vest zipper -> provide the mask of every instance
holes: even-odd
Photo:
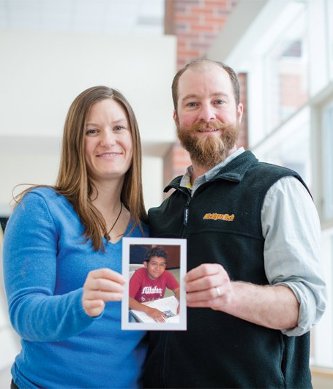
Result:
[[[188,189],[185,189],[181,187],[175,187],[173,188],[183,193],[187,198],[184,208],[183,215],[183,230],[180,237],[183,238],[185,238],[185,230],[187,226],[189,217],[189,205],[191,201],[191,195]]]
[[[188,223],[189,213],[189,206],[191,199],[191,198],[190,196],[187,200],[186,205],[185,203],[184,214],[183,223],[185,227],[186,227]]]

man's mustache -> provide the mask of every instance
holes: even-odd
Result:
[[[212,130],[220,130],[223,132],[227,130],[227,131],[231,128],[233,128],[233,125],[224,123],[220,122],[222,121],[214,120],[216,121],[211,121],[207,123],[201,122],[196,123],[191,126],[189,130],[194,132]]]

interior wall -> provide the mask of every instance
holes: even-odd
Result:
[[[143,158],[142,169],[143,191],[146,210],[148,211],[149,208],[159,206],[162,201],[163,197],[163,160],[161,157],[145,156]]]
[[[1,61],[0,66],[0,104],[1,114],[0,135],[17,135],[21,134],[59,136],[62,130],[65,115],[72,100],[83,90],[94,85],[105,84],[121,90],[133,106],[141,126],[142,140],[171,141],[175,138],[172,125],[171,83],[175,70],[175,38],[171,36],[149,37],[144,36],[136,37],[110,34],[33,32],[29,31],[1,31],[0,38]],[[156,131],[156,125],[161,129]]]
[[[22,155],[18,153],[11,153],[10,151],[0,154],[0,175],[1,179],[0,202],[0,215],[6,216],[10,214],[11,208],[14,204],[12,197],[13,193],[18,193],[26,187],[19,184],[54,184],[57,176],[59,163],[59,153],[49,153],[45,149],[38,153],[26,153]],[[158,206],[162,200],[162,157],[143,156],[142,172],[144,199],[147,210],[153,206]]]
[[[0,203],[0,215],[7,216],[10,214],[11,208],[14,204],[12,200],[13,193],[17,194],[26,187],[19,185],[22,184],[54,184],[57,175],[59,160],[59,156],[52,154],[47,154],[47,149],[37,154],[27,154],[21,155],[17,153],[0,153],[0,174],[1,180]]]
[[[2,30],[0,34],[0,49],[1,53],[0,70],[0,177],[1,181],[0,202],[0,213],[8,213],[13,187],[20,183],[54,183],[58,171],[59,151],[64,120],[70,104],[79,93],[90,86],[103,84],[119,89],[131,103],[138,120],[143,144],[149,143],[149,150],[144,157],[144,189],[147,207],[158,204],[162,197],[162,171],[159,167],[159,162],[161,146],[171,144],[175,139],[170,85],[175,71],[175,38],[171,36],[150,37],[92,33],[63,33],[20,31],[6,31]]]

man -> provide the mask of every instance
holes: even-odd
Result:
[[[184,176],[174,179],[165,190],[176,189],[160,206],[149,211],[150,229],[152,236],[187,239],[188,269],[186,284],[188,315],[188,328],[186,332],[151,333],[151,344],[146,366],[144,387],[186,387],[301,388],[312,387],[309,366],[309,330],[321,317],[325,308],[325,285],[321,274],[319,262],[320,227],[316,210],[304,183],[297,173],[285,168],[259,162],[252,153],[236,146],[243,109],[239,99],[239,84],[235,72],[226,65],[208,60],[195,60],[177,73],[173,82],[174,118],[182,145],[189,151],[192,165]]]

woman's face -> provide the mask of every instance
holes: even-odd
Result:
[[[92,106],[86,118],[84,133],[85,158],[89,174],[95,182],[103,182],[118,179],[122,179],[131,165],[133,152],[133,147],[132,138],[129,125],[124,108],[117,102],[110,98],[99,101]]]

